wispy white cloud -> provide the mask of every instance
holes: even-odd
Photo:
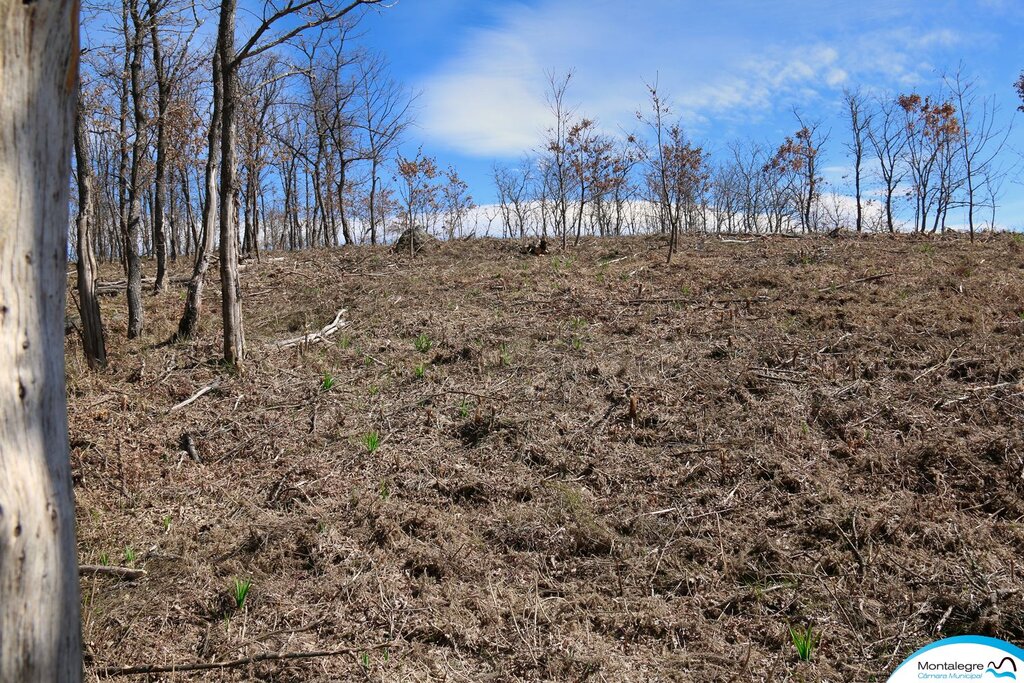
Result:
[[[634,127],[633,113],[647,98],[643,79],[658,80],[660,90],[669,94],[679,116],[698,133],[714,124],[755,122],[798,103],[805,106],[848,85],[863,83],[878,88],[895,89],[913,86],[934,72],[934,53],[956,47],[967,38],[956,27],[923,28],[882,0],[864,0],[857,8],[807,12],[810,3],[784,0],[765,7],[737,0],[723,0],[711,8],[670,0],[653,0],[626,8],[609,0],[540,0],[530,5],[512,5],[496,11],[492,26],[467,33],[457,54],[420,85],[424,93],[422,129],[433,144],[473,156],[514,156],[534,146],[551,119],[545,101],[545,71],[578,68],[569,97],[607,129]]]

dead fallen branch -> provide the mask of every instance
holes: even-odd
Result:
[[[79,565],[79,572],[80,576],[110,576],[122,579],[134,580],[141,578],[147,574],[145,570],[126,567],[99,565]]]
[[[1017,381],[1009,381],[1007,382],[1002,382],[994,384],[970,388],[965,390],[969,392],[977,392],[1000,389],[1002,388],[1015,386],[1019,384]]]
[[[120,676],[212,670],[233,668],[266,661],[276,661],[320,658],[359,653],[391,647],[398,643],[392,642],[356,647],[341,648],[330,650],[280,653],[270,652],[223,662],[197,662],[167,665],[148,665],[125,667],[107,667],[98,669],[96,673],[100,677],[108,678]]]
[[[788,371],[776,368],[770,371],[763,369],[757,369],[752,372],[753,376],[764,380],[780,382],[786,382],[796,384],[803,384],[807,382],[807,379],[794,371]]]
[[[705,303],[710,306],[738,304],[744,304],[748,305],[752,304],[769,302],[778,300],[778,297],[760,296],[718,299],[713,299],[703,302],[692,297],[635,298],[619,302],[619,305],[664,304],[698,304]]]
[[[969,400],[975,394],[985,391],[994,391],[1010,387],[1018,387],[1021,383],[1015,382],[1002,382],[995,384],[964,389],[967,393],[960,396],[937,400],[933,405],[933,409],[941,409]]]
[[[658,298],[632,299],[620,302],[620,305],[624,305],[657,304],[690,303],[696,303],[692,297],[671,297],[669,298]]]
[[[204,387],[196,392],[188,398],[172,407],[167,411],[167,415],[173,413],[189,405],[214,389],[219,385],[219,381],[205,387]]]
[[[855,284],[869,282],[883,279],[895,276],[896,272],[889,272],[860,278],[849,281],[845,283],[819,288],[818,292],[827,292],[841,290]]]
[[[110,295],[119,293],[125,290],[128,284],[127,279],[107,282],[97,282],[95,287],[97,295]],[[167,278],[167,283],[171,285],[186,285],[190,282],[190,278],[184,277]],[[156,282],[155,278],[142,278],[141,282],[143,287],[153,286]]]
[[[275,342],[271,344],[274,347],[283,349],[290,348],[301,345],[307,345],[317,343],[323,341],[349,323],[341,318],[348,309],[340,309],[332,322],[317,332]]]
[[[835,341],[828,344],[820,349],[815,353],[819,354],[823,354],[829,352],[837,346],[843,341],[853,335],[848,332]]]
[[[930,367],[915,377],[912,382],[916,383],[921,379],[941,368],[949,364],[953,357],[959,349],[968,343],[966,341],[953,349],[943,361]]]

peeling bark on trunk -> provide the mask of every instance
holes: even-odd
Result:
[[[67,424],[64,354],[64,321],[70,164],[78,72],[78,2],[62,0],[0,0],[0,365],[0,680],[22,683],[79,682],[82,677],[79,587]]]

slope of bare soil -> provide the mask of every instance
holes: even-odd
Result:
[[[882,681],[904,656],[940,636],[976,632],[1024,642],[1024,602],[1018,565],[1024,546],[1024,243],[1004,235],[978,243],[890,238],[690,240],[670,267],[659,239],[591,240],[568,252],[534,258],[499,240],[443,244],[414,259],[379,247],[265,256],[242,271],[250,360],[240,369],[219,365],[218,289],[212,284],[201,337],[193,343],[160,346],[175,328],[184,290],[146,297],[147,334],[126,343],[123,296],[102,299],[112,366],[105,374],[87,373],[74,334],[68,336],[68,385],[81,562],[139,566],[148,572],[140,580],[82,577],[88,675],[100,678],[107,667],[224,661],[270,653],[353,649],[337,656],[252,663],[226,669],[150,676],[160,681]],[[341,308],[347,325],[323,343],[280,350],[271,343],[325,327]],[[797,660],[789,626],[812,625],[822,639],[809,664]],[[253,581],[242,609],[228,594],[235,578]],[[169,409],[211,384],[214,388],[182,409]],[[182,450],[187,434],[202,462]],[[381,436],[374,453],[365,444],[369,433]]]

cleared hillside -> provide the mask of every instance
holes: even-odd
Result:
[[[225,661],[267,653],[354,649],[338,656],[254,663],[229,669],[156,675],[151,680],[376,681],[881,681],[909,652],[941,635],[977,632],[1024,641],[1024,605],[1018,564],[1024,545],[1024,240],[1001,236],[975,244],[909,238],[686,240],[671,267],[658,239],[588,240],[570,252],[534,257],[501,240],[446,243],[413,260],[382,247],[265,255],[242,271],[249,361],[239,370],[219,365],[218,289],[211,285],[202,336],[193,343],[161,346],[175,328],[183,289],[145,298],[148,330],[141,340],[126,343],[123,295],[102,298],[112,369],[99,375],[87,372],[75,334],[68,335],[69,408],[81,562],[144,567],[140,580],[82,577],[88,674],[102,675],[105,667]],[[323,343],[280,349],[272,343],[329,325],[341,308],[346,325]],[[812,625],[822,640],[810,663],[800,661],[790,641],[789,626]],[[230,595],[235,578],[253,581],[241,609]],[[211,385],[194,403],[170,409]],[[200,462],[182,450],[189,439]]]

